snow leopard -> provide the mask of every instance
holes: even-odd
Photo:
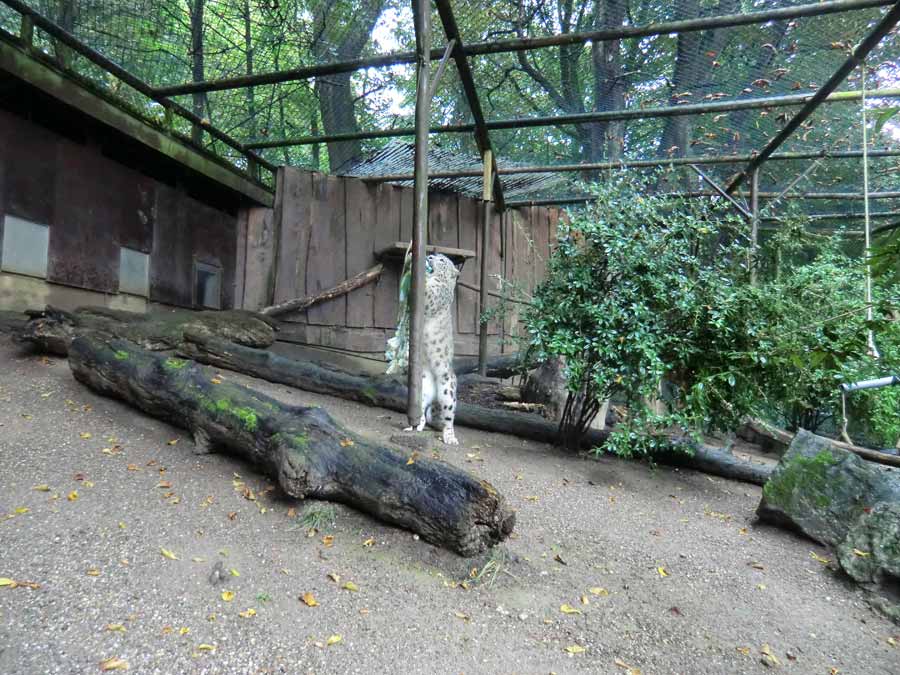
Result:
[[[457,381],[453,366],[454,350],[453,303],[459,270],[450,259],[441,254],[433,254],[426,257],[426,277],[423,342],[422,349],[424,358],[422,381],[422,416],[416,430],[423,431],[426,422],[442,432],[443,443],[450,445],[459,445],[453,428],[457,399]]]

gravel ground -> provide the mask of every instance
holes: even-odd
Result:
[[[868,609],[863,596],[810,554],[827,557],[829,552],[795,535],[753,523],[759,488],[686,471],[564,455],[549,446],[462,428],[460,448],[434,446],[442,458],[490,480],[519,512],[515,535],[490,555],[467,561],[340,505],[312,538],[301,521],[308,511],[328,515],[327,503],[288,500],[244,463],[223,455],[194,456],[186,434],[114,401],[95,396],[72,379],[65,361],[25,354],[5,342],[0,347],[0,515],[0,557],[0,577],[39,583],[39,588],[0,586],[0,673],[96,673],[103,659],[120,658],[136,673],[628,673],[762,673],[770,670],[808,674],[853,673],[868,675],[900,673],[899,628]],[[400,415],[264,383],[253,385],[287,402],[322,405],[354,431],[385,440],[403,425]],[[310,608],[299,599],[309,592],[319,604]],[[766,666],[765,648],[779,661]],[[341,588],[349,580],[357,591]]]

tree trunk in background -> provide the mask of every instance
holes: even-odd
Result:
[[[365,0],[356,5],[351,16],[337,16],[342,9],[335,0],[323,0],[316,9],[314,20],[314,41],[312,47],[318,63],[358,59],[369,40],[373,29],[385,5],[385,0]],[[324,134],[330,134],[359,131],[355,109],[355,98],[351,82],[354,73],[341,73],[322,78],[315,78],[315,93],[318,99]],[[348,162],[361,158],[362,146],[360,141],[328,143],[330,171],[334,172]]]
[[[59,0],[57,19],[57,23],[61,28],[70,33],[74,34],[78,10],[74,0]],[[70,48],[54,40],[54,50],[57,62],[61,68],[65,69],[69,68],[72,54]]]
[[[708,31],[680,33],[677,39],[676,58],[671,86],[672,93],[669,104],[676,105],[684,100],[677,95],[688,92],[695,93],[713,67],[712,63],[726,45],[735,29],[721,28]],[[690,116],[676,116],[667,118],[658,149],[658,155],[662,157],[683,157],[690,154],[691,133],[692,129]],[[691,19],[701,17],[702,13],[700,0],[685,0],[679,19]],[[740,11],[740,0],[723,0],[715,10],[715,14],[731,14]]]
[[[206,0],[191,0],[190,10],[192,81],[201,83],[205,78],[204,49],[204,12]],[[192,94],[193,102],[193,113],[202,118],[206,117],[207,95],[204,91]],[[203,129],[196,125],[192,129],[192,139],[194,143],[201,144],[203,139]]]
[[[626,84],[622,77],[623,73],[621,49],[621,41],[592,42],[591,51],[594,84],[593,86],[594,110],[601,111],[622,110],[625,106],[625,98]],[[591,161],[609,160],[614,161],[621,158],[624,148],[624,121],[591,124]],[[595,26],[597,30],[622,26],[626,15],[626,0],[608,0],[602,9],[598,6],[595,11]]]
[[[243,12],[244,34],[244,46],[246,67],[245,73],[249,76],[254,74],[254,54],[252,33],[251,12],[251,7],[250,0],[244,0]],[[257,135],[257,126],[255,96],[255,88],[251,86],[244,88],[247,106],[248,128],[248,134],[251,139],[255,139]]]

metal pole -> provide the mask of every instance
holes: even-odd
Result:
[[[743,216],[749,220],[752,220],[752,214],[723,189],[712,179],[708,176],[694,164],[689,164],[691,169],[720,196],[724,198]]]
[[[791,94],[703,103],[589,112],[560,115],[523,117],[483,122],[486,131],[581,124],[607,121],[639,120],[664,117],[688,116],[692,115],[807,105],[817,94]],[[313,135],[281,140],[260,141],[247,144],[247,148],[269,148],[318,144],[339,141],[392,137],[414,136],[415,127],[401,127],[395,129],[339,133],[330,135]],[[478,129],[476,124],[467,123],[436,126],[431,128],[431,133],[469,133]],[[858,91],[832,92],[823,103],[836,103],[858,101],[861,95]],[[900,87],[878,89],[870,93],[869,98],[900,98]]]
[[[422,341],[424,329],[426,232],[428,219],[428,144],[430,108],[429,88],[431,29],[431,0],[413,0],[417,55],[415,163],[414,210],[414,222],[412,234],[412,272],[410,296],[408,389],[407,415],[410,426],[417,426],[424,412],[422,408]]]
[[[749,25],[862,10],[891,4],[892,0],[832,0],[828,1],[761,11],[705,17],[635,26],[621,26],[599,31],[566,33],[551,36],[471,43],[463,50],[466,56],[472,56],[526,51],[543,48],[664,35],[702,31],[719,28]],[[371,68],[385,67],[416,62],[416,52],[394,52],[350,61],[336,62],[254,75],[191,83],[159,88],[158,94],[168,96],[182,95],[206,91],[216,91],[302,80]],[[443,48],[431,49],[430,58],[439,59]]]
[[[734,191],[753,170],[761,166],[794,132],[808,118],[813,114],[820,104],[830,97],[852,71],[864,61],[868,55],[897,24],[900,19],[900,1],[897,1],[872,30],[856,47],[851,54],[823,86],[818,89],[812,99],[807,102],[749,163],[745,169],[734,177],[726,188],[728,192]]]
[[[486,376],[487,372],[488,348],[488,321],[483,317],[488,308],[488,261],[491,251],[491,226],[493,211],[492,204],[493,166],[493,152],[488,149],[483,152],[483,212],[481,238],[479,311],[479,336],[478,369],[479,375]]]
[[[750,201],[751,225],[751,245],[749,255],[749,264],[751,285],[757,285],[757,255],[759,223],[759,169],[754,169],[751,179]]]

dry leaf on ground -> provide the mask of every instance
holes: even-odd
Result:
[[[302,595],[300,600],[310,607],[314,607],[319,605],[318,601],[315,598],[313,594],[308,592]]]
[[[179,560],[178,556],[173,552],[165,548],[160,548],[160,553],[166,558],[172,560]]]
[[[117,657],[111,657],[104,660],[99,663],[100,670],[105,672],[110,671],[123,671],[129,669],[129,663]]]

